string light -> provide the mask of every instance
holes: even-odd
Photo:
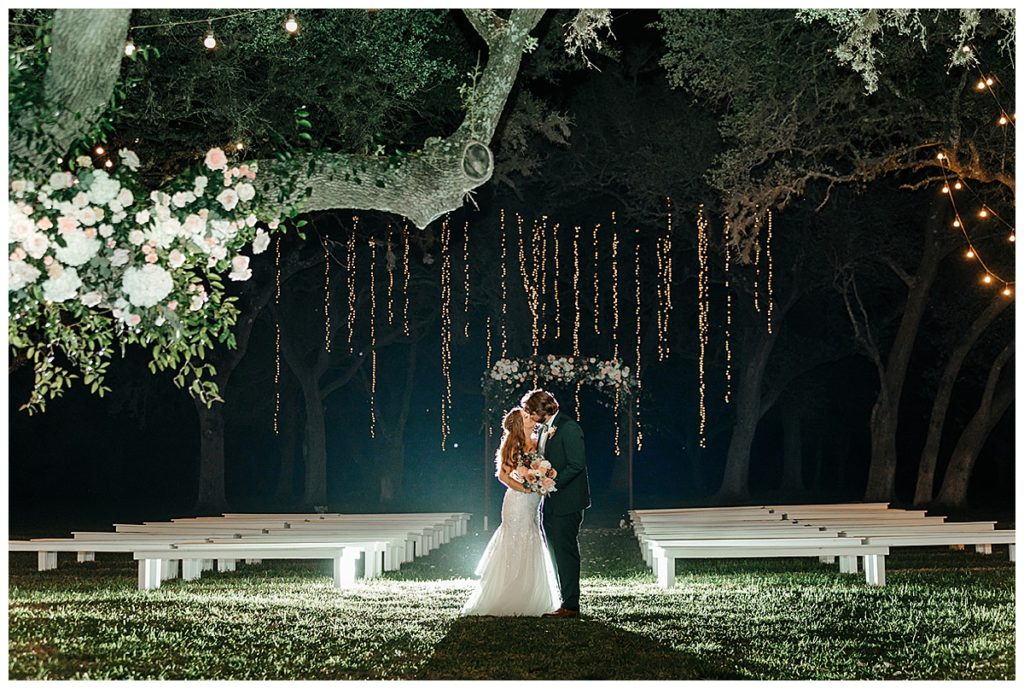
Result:
[[[993,281],[991,275],[986,274],[983,279],[983,283],[989,284]]]
[[[1002,293],[1005,296],[1009,296],[1011,295],[1011,291],[1009,287],[1005,287]]]
[[[280,391],[281,369],[281,333],[279,308],[275,320],[275,372],[274,376],[275,398],[273,421],[273,431],[275,435],[279,435],[279,423],[281,395]],[[276,307],[280,304],[281,288],[281,272],[280,267],[281,245],[281,238],[279,235],[275,244],[275,285],[274,302]]]
[[[463,264],[464,290],[464,337],[469,338],[469,310],[470,288],[469,240],[470,241],[469,223],[467,220],[464,224]]]
[[[766,252],[768,264],[767,269],[767,330],[768,334],[772,334],[773,296],[773,261],[771,249],[773,218],[770,208],[767,212],[768,226],[768,231],[766,239]]]
[[[524,289],[524,293],[531,316],[532,323],[531,334],[531,350],[533,356],[537,356],[539,350],[538,313],[538,305],[539,295],[534,276],[534,283],[530,278],[530,270],[526,254],[526,241],[522,217],[516,212],[519,265]]]
[[[709,223],[705,214],[703,203],[699,208],[697,221],[698,235],[698,261],[699,265],[698,286],[698,359],[699,385],[699,413],[700,417],[699,432],[700,438],[699,443],[701,448],[706,448],[706,421],[707,417],[706,396],[705,364],[709,338],[709,320],[710,305],[709,282]]]
[[[491,317],[489,314],[486,318],[486,369],[490,372],[492,360],[492,344],[493,338],[491,321]]]
[[[761,270],[760,265],[760,255],[761,249],[760,244],[762,225],[762,219],[759,214],[755,220],[754,229],[755,237],[754,235],[755,247],[754,253],[755,259],[754,301],[755,310],[759,313],[761,312],[760,303],[760,290],[759,290]]]
[[[204,47],[209,51],[211,51],[217,48],[218,42],[214,35],[213,29],[211,24],[207,34],[204,39],[203,42]]]
[[[330,312],[330,258],[327,238],[323,237],[324,259],[324,324],[325,330],[324,334],[325,340],[325,351],[331,353],[331,335]]]
[[[126,43],[124,49],[124,54],[128,57],[132,57],[136,50],[136,47],[132,39],[129,38]]]
[[[601,334],[600,327],[600,298],[599,275],[599,263],[600,259],[599,254],[599,237],[600,223],[596,223],[593,229],[594,265],[594,332],[599,335]]]
[[[442,257],[441,280],[441,306],[442,312],[441,325],[441,361],[443,374],[445,381],[445,392],[441,402],[441,450],[445,451],[445,444],[450,431],[450,424],[449,417],[452,405],[451,360],[451,272],[450,231],[449,214],[446,214],[442,223],[441,232],[441,251]]]
[[[546,340],[548,336],[548,327],[547,320],[548,310],[546,297],[547,293],[547,224],[548,218],[546,215],[541,217],[541,223],[539,227],[541,252],[540,270],[539,279],[541,294],[540,301],[542,317],[541,331],[541,338]]]
[[[673,309],[672,300],[673,268],[672,245],[672,239],[673,231],[671,210],[672,206],[672,200],[668,197],[669,211],[667,233],[664,239],[665,260],[664,261],[666,270],[665,281],[665,297],[666,307],[664,319],[665,336],[665,342],[664,351],[666,358],[670,352],[670,347],[668,339],[669,323],[670,315]]]
[[[637,450],[642,449],[642,432],[640,428],[640,396],[642,385],[641,372],[642,368],[641,357],[641,281],[640,258],[640,245],[639,228],[634,228],[634,265],[635,287],[635,324],[636,328],[635,337],[635,371],[637,383],[636,398],[636,418],[637,440]]]
[[[612,334],[613,348],[613,358],[617,361],[619,358],[619,327],[618,254],[619,238],[617,226],[616,211],[611,211],[612,233],[612,291],[613,313],[613,330]]]
[[[388,273],[387,300],[387,316],[388,324],[392,326],[394,317],[393,306],[394,270],[396,261],[396,257],[393,251],[392,235],[393,233],[393,227],[389,222],[386,233],[387,238],[386,249],[386,266]]]
[[[105,161],[104,166],[109,169],[110,168],[112,168],[113,164],[113,162],[109,159]]]
[[[723,226],[723,242],[725,250],[725,281],[726,303],[726,323],[724,337],[724,341],[726,357],[725,375],[726,383],[724,398],[726,404],[730,404],[731,388],[731,361],[732,357],[731,344],[732,304],[732,295],[730,287],[731,261],[730,226],[728,217],[726,217]]]
[[[984,218],[988,217],[988,211],[984,208],[983,208],[978,212],[979,217]]]
[[[105,150],[103,146],[97,145],[94,150],[96,154],[101,156],[105,154]]]
[[[407,223],[403,222],[402,234],[403,240],[403,293],[404,297],[403,306],[403,332],[406,337],[410,337],[409,322],[409,309],[410,295],[409,291],[410,277],[410,266],[409,262],[410,242],[408,227]]]
[[[346,256],[347,301],[348,305],[347,322],[348,328],[347,333],[348,353],[353,354],[353,339],[356,321],[356,236],[359,220],[358,216],[352,215],[352,231],[348,238]]]
[[[573,347],[573,357],[579,356],[580,352],[579,343],[580,317],[579,286],[580,269],[579,266],[579,237],[580,225],[574,226],[573,249],[573,259],[574,263],[573,280],[574,306]]]
[[[1011,232],[1008,238],[1011,243],[1014,243],[1015,241],[1015,233],[1013,232]]]
[[[552,282],[555,306],[555,340],[561,339],[561,329],[560,302],[558,284],[558,276],[560,264],[559,251],[559,223],[555,223],[553,230],[554,256],[554,260],[552,272]]]
[[[294,15],[289,15],[284,24],[284,28],[288,33],[293,35],[297,33],[299,26],[297,21]]]
[[[965,255],[967,259],[973,258],[975,254],[974,254],[973,250],[968,250]]]
[[[370,437],[375,439],[376,411],[376,404],[375,400],[377,369],[376,333],[375,329],[376,313],[376,291],[375,287],[376,257],[376,240],[371,235],[369,242],[371,251],[370,268],[370,281],[369,286],[371,299],[370,320],[371,387],[370,392],[370,413],[371,417],[370,428]]]
[[[243,141],[239,141],[235,144],[235,148],[239,151],[240,151],[244,150],[245,146]]]
[[[501,319],[500,328],[501,358],[504,359],[507,353],[507,330],[506,326],[507,318],[507,242],[505,218],[505,211],[502,207],[500,214],[501,254]]]

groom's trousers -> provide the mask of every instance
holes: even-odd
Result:
[[[544,513],[543,522],[545,535],[553,561],[560,588],[563,608],[578,610],[580,593],[580,556],[578,536],[584,513],[582,510],[562,515]]]

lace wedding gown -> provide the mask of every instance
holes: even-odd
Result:
[[[475,573],[482,578],[461,611],[462,616],[539,616],[558,608],[561,600],[553,565],[540,527],[539,508],[541,498],[538,494],[518,492],[509,488],[505,494],[502,506],[502,520],[485,549]]]

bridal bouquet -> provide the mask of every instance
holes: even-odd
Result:
[[[557,472],[541,454],[535,451],[522,454],[519,464],[518,472],[526,487],[532,492],[545,496],[556,491],[556,481]]]

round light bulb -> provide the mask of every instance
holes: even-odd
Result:
[[[298,24],[294,16],[289,16],[286,21],[284,25],[285,29],[288,33],[293,34],[297,32],[298,28]]]
[[[110,169],[113,165],[112,161],[108,159],[105,163],[105,167],[109,169],[109,167]]]
[[[986,84],[984,80],[980,80],[977,84],[977,89],[980,90],[984,90],[986,86]]]
[[[244,148],[244,144],[242,141],[238,141],[240,142],[237,142],[236,147],[237,150],[243,150]]]
[[[1012,231],[1008,238],[1011,243],[1015,243],[1015,233],[1012,233]]]
[[[63,164],[63,159],[62,157],[58,157],[57,161],[58,165],[61,164]]]
[[[994,82],[992,78],[987,78],[985,81],[986,85],[990,85],[989,86],[993,85]]]
[[[105,153],[105,149],[101,146],[96,146],[95,151],[96,155],[102,155]]]
[[[979,216],[983,218],[987,217],[989,215],[988,214],[987,210],[983,209],[979,212]]]
[[[962,47],[962,51],[966,53],[970,52],[972,50],[971,49],[969,45],[965,45]]]
[[[973,250],[968,250],[965,255],[967,259],[968,258],[969,259],[974,257],[974,253]]]
[[[954,185],[954,188],[958,190],[959,190],[963,187],[962,186],[961,182],[957,181]]]
[[[992,280],[991,276],[986,274],[983,279],[984,283],[988,284],[992,282]]]
[[[998,121],[999,125],[1003,125],[1007,124],[1008,120],[1005,116],[1001,116]]]
[[[942,193],[947,193],[948,195],[949,191],[950,191],[948,186],[944,186],[942,189]]]
[[[203,45],[209,50],[214,50],[217,46],[217,41],[212,32],[208,33],[203,42]]]
[[[941,160],[945,159],[945,157],[944,153],[940,152],[937,155],[937,159]]]
[[[130,38],[126,43],[124,50],[124,52],[127,57],[131,57],[134,53],[136,49],[135,45]]]
[[[1011,295],[1011,291],[1008,286],[1002,292],[1003,295],[1005,296],[1009,296]]]
[[[958,220],[954,220],[953,225],[955,227],[959,228],[961,225],[960,221],[957,219]]]

